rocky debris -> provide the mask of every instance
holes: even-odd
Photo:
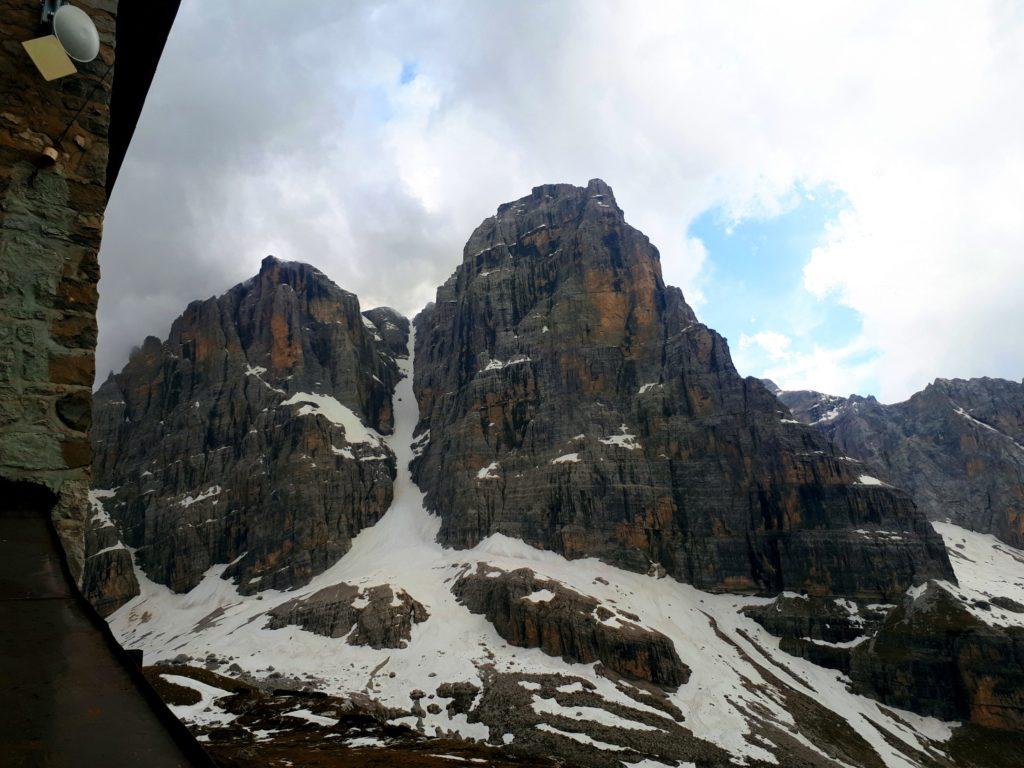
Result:
[[[415,390],[420,411],[413,476],[426,494],[427,507],[441,516],[440,541],[466,548],[497,532],[570,557],[592,556],[641,573],[658,564],[671,576],[706,590],[773,594],[787,590],[883,601],[930,577],[953,578],[941,540],[905,495],[885,485],[860,481],[864,467],[840,459],[817,432],[793,421],[761,382],[736,373],[725,339],[699,322],[679,290],[663,284],[657,249],[625,220],[608,185],[595,179],[584,188],[561,184],[536,187],[528,197],[503,205],[477,228],[464,248],[464,261],[416,320]],[[892,535],[864,535],[869,528]]]
[[[870,473],[909,492],[920,509],[932,520],[947,520],[975,531],[993,534],[1014,547],[1024,547],[1024,382],[987,378],[937,380],[903,402],[890,405],[855,395],[843,398],[811,391],[780,392],[779,397],[798,420],[812,425],[828,436],[842,453],[866,463]]]
[[[1024,729],[1024,627],[991,624],[977,617],[964,602],[942,585],[933,582],[914,591],[889,614],[875,635],[852,650],[850,672],[854,689],[892,705],[947,720],[964,720],[980,726],[1020,732]]]
[[[144,668],[145,676],[204,746],[215,764],[227,768],[263,768],[267,766],[302,765],[341,768],[380,765],[400,765],[415,768],[448,768],[455,764],[534,768],[557,765],[545,756],[529,757],[513,754],[503,745],[482,745],[447,734],[428,737],[407,726],[408,710],[384,707],[364,696],[338,697],[307,689],[280,689],[272,690],[191,666],[153,666]],[[206,699],[192,683],[204,686]]]
[[[183,593],[197,585],[211,566],[225,564],[224,577],[234,579],[242,593],[300,586],[338,560],[361,529],[376,522],[391,504],[395,457],[378,436],[392,430],[391,396],[399,374],[394,358],[403,325],[387,310],[374,311],[374,316],[399,328],[385,343],[373,323],[361,314],[357,297],[342,290],[312,266],[266,258],[258,275],[218,297],[192,303],[174,323],[167,341],[148,337],[120,374],[112,375],[96,393],[92,438],[94,487],[111,490],[103,505],[122,542],[135,550],[136,561],[150,579]],[[119,589],[114,568],[97,567],[86,579],[90,597],[110,609],[132,590]]]
[[[461,714],[467,714],[470,710],[475,699],[480,690],[479,686],[467,681],[461,682],[446,682],[438,686],[435,693],[438,697],[452,700],[445,706],[450,716]]]
[[[390,585],[379,585],[363,589],[348,584],[340,583],[320,590],[307,597],[290,600],[269,611],[266,628],[277,629],[289,625],[295,625],[311,632],[329,637],[346,638],[349,645],[364,645],[376,648],[404,648],[410,637],[413,624],[426,621],[428,617],[426,609],[403,590],[393,591]]]
[[[595,599],[567,588],[557,582],[540,579],[528,568],[510,572],[498,571],[480,563],[474,573],[465,573],[455,581],[451,590],[472,612],[485,615],[504,639],[514,646],[539,648],[549,655],[559,656],[568,661],[586,663],[599,661],[611,669],[624,675],[666,686],[679,686],[689,680],[690,670],[680,659],[670,639],[661,633],[638,625],[636,619],[602,605]]]
[[[617,768],[646,760],[668,765],[690,763],[703,766],[724,766],[732,764],[727,753],[693,733],[684,723],[667,715],[661,716],[646,709],[608,700],[597,693],[589,682],[571,675],[547,674],[516,674],[485,670],[483,676],[484,685],[478,704],[469,716],[472,722],[480,722],[488,726],[491,743],[507,742],[514,752],[525,756],[556,755],[568,766],[596,766],[600,768]]]

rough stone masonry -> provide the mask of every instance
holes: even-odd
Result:
[[[77,4],[91,16],[99,32],[102,50],[94,62],[79,65],[79,74],[46,82],[31,64],[20,42],[38,36],[39,3],[20,0],[0,0],[0,375],[0,477],[10,481],[27,480],[46,485],[58,496],[53,515],[75,577],[81,577],[90,457],[91,388],[93,381],[99,270],[97,261],[105,205],[109,126],[116,2],[109,0],[82,0]],[[56,165],[45,169],[39,163],[42,151],[56,142],[69,124]]]

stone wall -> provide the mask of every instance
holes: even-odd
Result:
[[[118,0],[78,0],[74,3],[89,14],[99,31],[102,49],[96,61],[78,66],[78,74],[48,82],[41,77],[20,43],[39,35],[39,0],[0,0],[0,478],[33,481],[53,489],[59,499],[52,513],[76,578],[81,576],[90,458],[91,388],[93,384],[99,250],[104,209],[115,21]],[[54,167],[40,167],[41,150],[55,143],[69,124]]]

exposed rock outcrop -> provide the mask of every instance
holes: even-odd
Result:
[[[783,594],[768,604],[747,608],[743,611],[771,633],[781,638],[779,647],[788,653],[805,658],[819,665],[848,672],[850,665],[850,655],[854,647],[864,641],[875,632],[893,605],[885,604],[860,604],[844,598],[825,598],[802,595]]]
[[[468,681],[452,682],[443,683],[437,688],[436,693],[440,698],[452,699],[447,704],[446,708],[450,716],[468,713],[476,697],[480,691],[480,687]]]
[[[985,727],[1024,732],[1024,628],[990,623],[976,616],[963,601],[939,584],[931,583],[910,596],[888,616],[875,636],[852,650],[850,675],[856,690],[893,705],[948,720],[966,720]]]
[[[363,316],[369,321],[368,327],[378,345],[383,344],[385,352],[393,358],[406,358],[409,353],[408,344],[411,324],[408,318],[401,315],[395,310],[388,307],[380,307],[363,312]]]
[[[322,589],[307,597],[291,600],[276,607],[269,612],[267,628],[276,629],[289,625],[296,625],[308,631],[329,637],[346,638],[349,645],[366,645],[376,648],[403,648],[410,637],[413,624],[427,621],[427,610],[402,589],[395,593],[389,585],[379,585],[364,589],[342,583]]]
[[[108,615],[140,592],[131,554],[122,541],[118,529],[104,509],[104,500],[110,496],[106,493],[91,491],[89,495],[91,515],[87,522],[85,540],[85,551],[89,554],[84,564],[82,590],[102,617]]]
[[[392,430],[391,396],[399,373],[393,356],[401,349],[403,323],[388,310],[376,311],[377,322],[361,314],[357,296],[342,290],[312,266],[266,258],[258,275],[218,297],[192,303],[173,325],[167,342],[148,337],[120,374],[112,375],[95,395],[93,485],[111,492],[103,502],[108,516],[148,577],[181,593],[194,587],[212,565],[225,564],[224,577],[235,579],[242,593],[299,586],[338,560],[360,529],[374,523],[391,504],[394,457],[379,436]],[[88,558],[90,596],[100,601],[110,591],[101,558]]]
[[[817,432],[788,419],[773,395],[756,379],[740,377],[733,366],[725,339],[699,322],[679,291],[663,284],[658,252],[644,235],[626,223],[609,186],[596,179],[585,188],[548,184],[501,208],[478,227],[466,245],[462,264],[417,318],[415,387],[421,413],[414,476],[442,521],[439,537],[445,544],[468,548],[492,533],[502,533],[574,557],[593,555],[625,568],[646,571],[656,562],[677,578],[709,590],[773,593],[786,589],[881,600],[929,577],[952,577],[942,542],[905,495],[884,485],[860,481],[864,468],[838,458]]]
[[[909,492],[916,503],[931,520],[947,520],[976,531],[993,534],[1015,547],[1024,547],[1024,383],[990,378],[937,380],[904,402],[885,406],[872,397],[854,396],[843,398],[811,391],[783,391],[778,396],[798,420],[812,424],[830,438],[840,451],[867,464],[873,474]]]
[[[662,633],[637,625],[637,618],[608,608],[592,597],[580,594],[554,581],[539,579],[529,568],[504,573],[480,563],[475,572],[462,575],[451,589],[472,612],[485,615],[504,639],[514,646],[539,648],[548,654],[574,662],[590,663],[596,661],[621,674],[666,686],[678,686],[689,680],[690,670],[679,658],[671,641]]]

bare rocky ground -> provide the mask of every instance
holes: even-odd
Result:
[[[275,766],[308,766],[312,768],[344,768],[359,766],[409,766],[413,768],[458,765],[518,766],[529,768],[558,765],[555,761],[512,754],[509,750],[450,737],[429,737],[408,726],[389,723],[389,718],[412,713],[386,709],[367,698],[339,698],[308,689],[274,688],[282,680],[248,681],[227,676],[190,664],[147,666],[144,670],[145,676],[168,704],[178,709],[193,708],[197,719],[191,727],[216,764],[228,768],[271,768]]]

